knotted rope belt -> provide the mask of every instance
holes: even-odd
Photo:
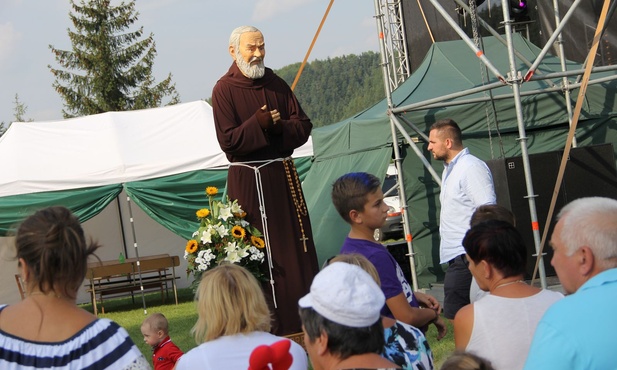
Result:
[[[256,187],[258,198],[261,221],[262,221],[264,238],[268,261],[269,281],[271,288],[273,297],[274,307],[277,308],[277,304],[272,271],[273,265],[267,218],[263,188],[260,169],[275,162],[282,162],[286,173],[287,184],[290,190],[302,236],[299,240],[303,242],[304,252],[307,252],[306,242],[308,239],[305,234],[303,225],[302,216],[307,216],[308,214],[306,203],[304,199],[298,174],[294,162],[291,157],[279,158],[266,161],[234,162],[229,166],[241,166],[250,168],[254,171]]]

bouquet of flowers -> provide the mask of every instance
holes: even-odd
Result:
[[[193,274],[195,279],[193,283],[194,287],[200,282],[202,273],[210,268],[226,263],[235,263],[247,268],[260,281],[265,279],[259,268],[263,262],[265,255],[263,251],[265,244],[260,231],[248,223],[244,218],[246,214],[236,200],[231,200],[227,197],[226,201],[214,200],[219,191],[216,187],[208,186],[206,190],[209,208],[200,209],[195,213],[199,222],[199,227],[193,234],[192,239],[187,242],[185,249],[184,258],[188,261],[187,275]]]

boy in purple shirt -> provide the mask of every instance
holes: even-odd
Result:
[[[381,282],[381,288],[386,298],[386,303],[382,310],[382,314],[411,325],[426,330],[429,324],[434,324],[438,331],[438,340],[446,334],[447,328],[439,314],[441,308],[437,300],[432,296],[419,292],[413,292],[399,265],[393,257],[384,246],[374,241],[373,236],[375,230],[383,225],[386,219],[388,207],[383,201],[383,194],[379,179],[373,175],[362,172],[345,174],[334,182],[332,192],[332,200],[335,207],[343,219],[351,225],[351,229],[341,249],[341,253],[358,253],[363,255],[376,266]],[[421,306],[430,309],[422,309]]]

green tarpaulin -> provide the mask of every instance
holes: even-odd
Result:
[[[320,261],[337,254],[349,227],[334,210],[330,198],[331,184],[342,174],[355,171],[370,172],[383,179],[392,156],[392,141],[387,103],[385,99],[360,114],[333,125],[313,130],[313,139],[315,160],[304,184]],[[521,155],[515,107],[513,98],[494,100],[493,104],[480,102],[455,105],[465,99],[485,97],[487,93],[479,93],[455,99],[450,106],[411,111],[404,114],[405,118],[427,134],[429,126],[438,119],[452,118],[459,123],[463,132],[464,144],[477,156],[485,160]],[[403,177],[410,219],[419,285],[424,287],[443,278],[443,273],[439,261],[439,187],[414,153],[399,135],[398,141],[403,154]],[[463,41],[447,41],[433,44],[423,63],[392,95],[393,106],[399,107],[458,92],[483,85],[481,73],[487,74],[475,55]],[[562,91],[530,95],[523,94],[561,84],[560,78],[549,81],[526,82],[521,86],[523,117],[528,140],[527,145],[530,154],[562,149],[565,144],[568,128],[568,119],[564,95]],[[578,146],[605,143],[615,143],[617,138],[617,81],[588,86],[577,132]],[[494,37],[487,37],[483,39],[486,55],[504,77],[509,69],[507,48]],[[541,50],[516,34],[513,40],[515,48],[532,63]],[[407,131],[412,138],[418,138],[417,146],[440,175],[443,168],[442,162],[433,160],[423,140],[409,127]],[[559,58],[548,55],[540,65],[535,75],[561,71]],[[503,86],[492,91],[493,96],[512,94],[511,86]],[[525,73],[529,67],[517,59],[517,69]],[[567,61],[568,70],[582,69],[580,65]],[[493,75],[487,83],[498,81]],[[572,99],[576,99],[578,91],[572,92]],[[609,74],[593,74],[592,78]]]
[[[23,219],[38,209],[54,205],[63,205],[72,210],[79,218],[83,222],[93,217],[102,211],[124,188],[130,199],[156,221],[177,235],[189,239],[194,231],[196,222],[195,211],[203,207],[206,199],[205,194],[205,186],[217,186],[223,195],[226,184],[227,169],[220,170],[209,170],[195,171],[153,179],[114,185],[80,189],[17,195],[0,198],[0,235],[5,235]],[[311,157],[294,159],[301,179],[305,177],[311,163]]]

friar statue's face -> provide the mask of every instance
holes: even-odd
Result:
[[[265,56],[265,44],[263,36],[261,32],[245,32],[240,36],[238,45],[230,45],[229,51],[241,72],[247,77],[253,79],[258,79],[264,76],[265,72],[264,58]]]

